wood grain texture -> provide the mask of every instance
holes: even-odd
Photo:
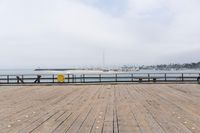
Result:
[[[22,86],[24,87],[16,86],[0,86],[0,133],[200,133],[200,85],[190,84],[149,84],[127,85],[97,85],[67,86]]]

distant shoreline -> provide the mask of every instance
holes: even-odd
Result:
[[[63,71],[76,70],[83,70],[81,69],[34,69],[34,71]]]

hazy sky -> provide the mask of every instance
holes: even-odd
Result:
[[[200,0],[0,0],[0,68],[24,68],[47,67],[69,67],[92,66],[102,66],[102,58],[103,52],[105,50],[106,66],[114,66],[126,64],[145,64],[176,63],[200,61]]]

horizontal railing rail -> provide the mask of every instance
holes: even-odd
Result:
[[[113,74],[63,74],[64,80],[61,82],[58,79],[58,74],[44,74],[38,75],[34,74],[14,75],[0,75],[0,84],[33,84],[50,83],[89,83],[118,82],[135,82],[133,83],[152,82],[154,83],[159,82],[188,82],[199,83],[200,85],[200,73],[115,73]]]

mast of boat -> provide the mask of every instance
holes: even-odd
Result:
[[[105,69],[105,50],[103,50],[102,57],[103,69]]]

